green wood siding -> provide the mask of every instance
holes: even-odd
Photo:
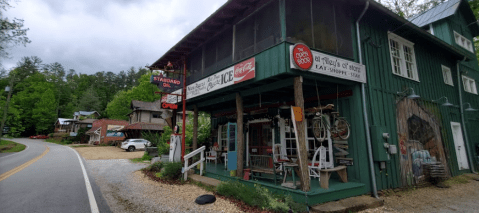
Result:
[[[380,44],[380,47],[376,47],[367,43],[363,43],[363,54],[368,74],[368,99],[369,104],[368,109],[372,126],[385,126],[392,136],[388,142],[398,146],[396,110],[397,92],[402,91],[410,87],[414,88],[416,94],[421,95],[420,104],[431,110],[438,109],[434,114],[438,116],[442,122],[441,132],[447,159],[452,174],[455,175],[459,174],[450,125],[450,121],[460,122],[460,112],[458,107],[447,108],[431,101],[444,96],[448,97],[449,101],[455,105],[459,104],[457,85],[457,80],[456,61],[452,60],[449,54],[435,47],[424,40],[420,40],[411,33],[403,38],[415,43],[414,48],[418,70],[419,82],[407,79],[393,74],[390,60],[387,29],[379,25],[375,25],[374,17],[370,18],[366,18],[361,26],[361,33],[363,38],[367,34],[375,44]],[[380,170],[378,163],[375,163],[378,189],[382,189],[400,187],[400,162],[399,155],[392,155],[391,159],[387,164],[385,170]],[[450,86],[445,84],[443,79],[441,65],[448,66],[451,70],[454,82],[454,86]],[[446,38],[448,34],[447,30],[440,27],[447,27],[447,23],[441,23],[444,25],[436,25],[435,32],[442,33]]]

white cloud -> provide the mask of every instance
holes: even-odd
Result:
[[[38,56],[46,63],[60,62],[67,69],[74,69],[78,72],[92,74],[98,71],[110,71],[117,73],[132,66],[138,67],[153,63],[182,38],[223,4],[227,0],[137,0],[105,0],[101,1],[93,0],[78,1],[66,0],[22,0],[4,14],[8,17],[15,17],[24,19],[25,27],[30,29],[27,34],[32,42],[25,47],[21,46],[14,47],[9,51],[12,58],[3,61],[3,65],[8,69],[13,68],[21,58],[27,56]]]

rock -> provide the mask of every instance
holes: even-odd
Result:
[[[161,161],[161,157],[154,157],[153,159],[152,157],[151,164],[157,163],[155,162],[160,162]]]

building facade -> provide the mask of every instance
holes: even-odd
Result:
[[[123,133],[118,131],[128,125],[128,121],[119,120],[103,119],[93,121],[92,128],[88,130],[85,134],[90,136],[88,143],[91,144],[108,144],[113,141],[122,141],[126,138]]]
[[[272,191],[285,190],[300,202],[307,196],[308,205],[391,188],[404,187],[426,181],[426,164],[441,165],[446,176],[454,176],[477,169],[477,134],[473,130],[479,127],[478,112],[466,111],[467,106],[479,107],[475,81],[479,78],[479,72],[474,46],[469,44],[479,33],[479,27],[466,1],[452,0],[439,6],[454,9],[449,16],[434,21],[435,15],[428,15],[422,26],[398,16],[374,1],[338,1],[316,0],[307,1],[273,0],[241,1],[229,1],[180,41],[152,65],[150,69],[161,69],[170,61],[176,70],[187,70],[186,109],[204,111],[212,115],[212,142],[232,150],[228,151],[228,165],[237,163],[238,174],[248,167],[250,155],[269,155],[275,143],[282,147],[290,158],[300,158],[300,150],[310,161],[319,146],[327,147],[326,169],[347,164],[348,183],[329,190],[323,190],[312,180],[304,185],[311,185],[310,189],[290,190],[272,187]],[[323,143],[313,137],[313,115],[304,114],[303,122],[297,128],[292,120],[291,106],[301,107],[303,112],[332,103],[337,111],[349,122],[351,133],[347,142],[329,137]],[[181,104],[173,94],[167,102]],[[231,127],[234,127],[234,139],[230,140]]]

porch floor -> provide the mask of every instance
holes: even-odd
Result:
[[[257,180],[243,180],[242,178],[230,176],[230,171],[225,170],[224,163],[218,163],[219,164],[211,163],[206,163],[206,171],[205,176],[217,179],[223,181],[237,180],[248,186],[253,187],[255,183],[267,188],[274,193],[287,194],[291,195],[295,201],[304,203],[305,199],[309,206],[317,204],[359,195],[368,193],[365,184],[359,182],[359,181],[348,179],[348,183],[342,183],[334,173],[329,181],[329,189],[321,188],[318,178],[311,179],[311,190],[308,192],[304,192],[299,189],[292,189],[281,186],[282,180],[275,185],[273,181],[261,179]],[[293,181],[289,174],[286,181]],[[297,175],[295,180],[299,182],[299,178]]]

